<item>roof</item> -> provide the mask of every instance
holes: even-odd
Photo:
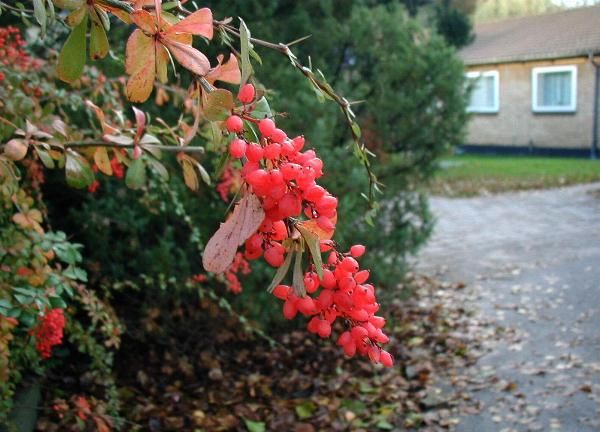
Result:
[[[489,64],[584,56],[600,53],[600,5],[567,10],[549,14],[516,18],[499,21],[477,24],[474,29],[475,39],[473,43],[459,51],[459,55],[467,65]]]

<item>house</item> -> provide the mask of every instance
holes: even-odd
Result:
[[[466,75],[472,86],[468,110],[472,114],[465,148],[477,151],[595,156],[598,148],[598,124],[600,64],[600,5],[568,10],[550,14],[509,19],[475,25],[475,42],[458,52],[467,70]]]

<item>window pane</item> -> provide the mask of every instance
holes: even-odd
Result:
[[[481,109],[485,108],[490,109],[494,108],[495,104],[494,95],[494,76],[485,76],[487,77],[472,78],[470,79],[474,84],[470,97],[470,108],[475,109]]]
[[[538,106],[569,106],[571,103],[571,85],[572,73],[568,71],[562,72],[554,72],[542,73],[538,75],[538,83],[537,99]]]

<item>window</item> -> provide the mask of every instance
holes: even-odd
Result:
[[[487,71],[485,72],[468,72],[466,76],[468,84],[471,86],[470,100],[467,109],[468,112],[481,113],[496,113],[499,109],[499,76],[498,71]]]
[[[555,66],[553,67],[545,67],[533,68],[532,73],[532,108],[534,112],[574,112],[576,109],[576,91],[577,71],[576,66]]]

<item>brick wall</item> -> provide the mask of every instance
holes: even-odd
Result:
[[[482,71],[497,70],[499,74],[499,112],[492,114],[482,114],[472,113],[468,128],[467,144],[519,146],[549,147],[564,148],[587,148],[591,147],[594,88],[594,67],[587,58],[576,58],[550,61],[541,61],[478,66],[468,66],[467,71]],[[577,65],[577,104],[575,113],[533,113],[532,108],[532,67],[559,65]]]

